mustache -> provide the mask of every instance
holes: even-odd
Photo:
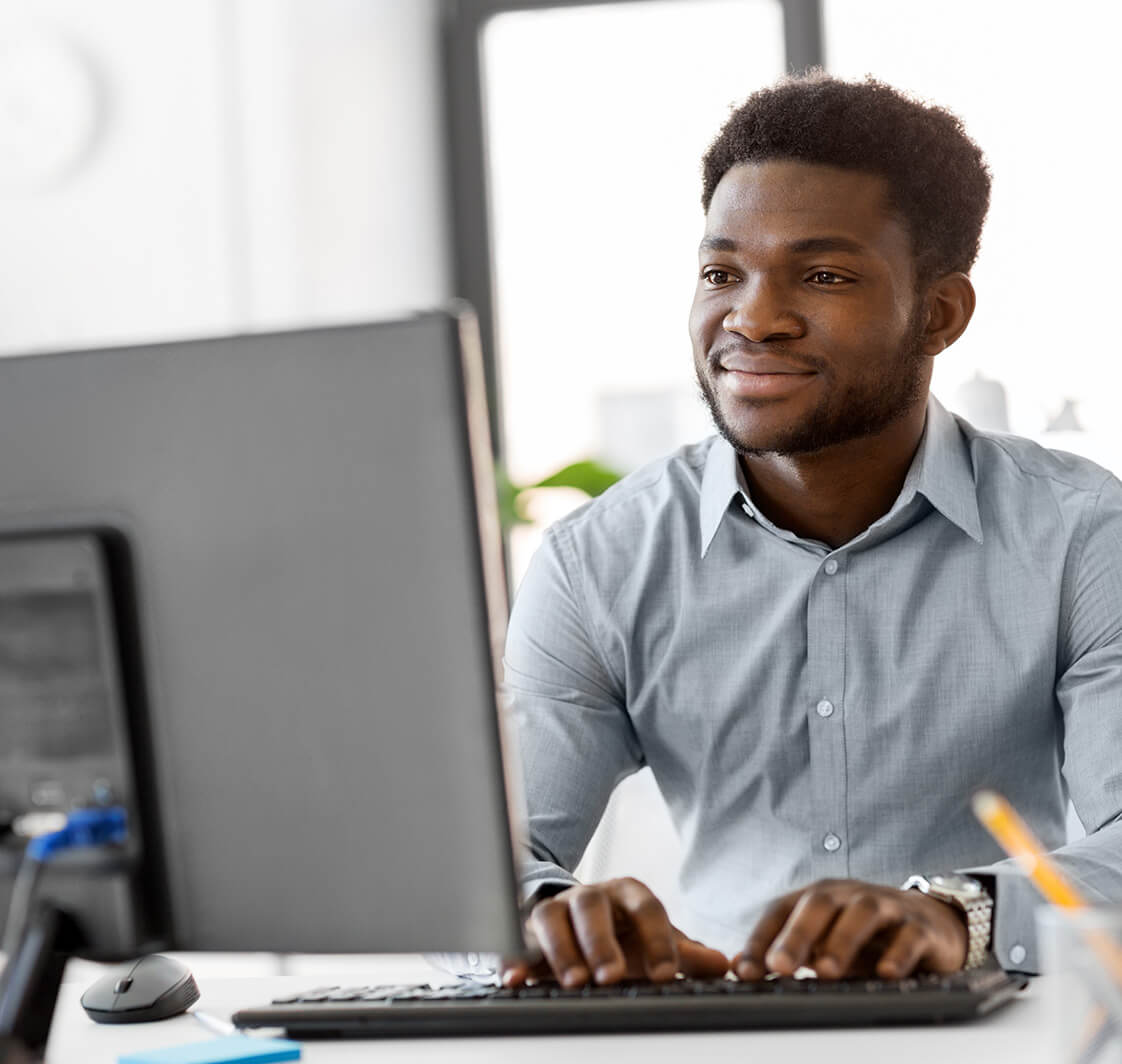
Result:
[[[720,369],[722,360],[728,355],[760,356],[765,355],[781,359],[798,369],[821,372],[827,369],[827,361],[804,352],[794,355],[781,344],[765,343],[756,344],[727,341],[707,351],[706,360],[710,371]]]

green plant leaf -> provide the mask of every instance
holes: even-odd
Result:
[[[593,459],[587,459],[570,464],[529,487],[536,488],[565,487],[580,489],[592,498],[600,495],[620,479],[622,475]]]
[[[523,495],[527,491],[560,487],[575,488],[592,497],[598,496],[621,478],[621,474],[592,459],[572,463],[534,484],[520,486],[512,482],[504,466],[500,462],[495,465],[496,487],[500,520],[504,529],[509,530],[517,525],[533,523],[525,513]]]

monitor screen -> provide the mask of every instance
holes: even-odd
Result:
[[[511,823],[504,776],[495,664],[506,610],[480,368],[468,316],[441,311],[394,322],[0,360],[0,532],[106,528],[127,545],[136,627],[128,636],[143,667],[147,760],[168,901],[168,945],[182,949],[329,952],[512,950],[519,946]],[[0,609],[0,692],[15,693],[0,723],[0,756],[79,761],[98,753],[107,731],[93,666],[90,606],[79,587],[50,595],[9,592]]]

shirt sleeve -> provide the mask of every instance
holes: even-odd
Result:
[[[1122,901],[1122,484],[1110,476],[1096,498],[1085,527],[1081,546],[1077,542],[1063,603],[1057,662],[1056,703],[1063,722],[1063,775],[1074,807],[1088,835],[1051,852],[1051,858],[1089,903]],[[1030,972],[1040,972],[1040,952],[1035,929],[1035,911],[1044,901],[1014,859],[965,871],[995,876],[994,952],[1003,967]]]
[[[581,584],[583,576],[563,531],[550,530],[521,584],[510,617],[504,662],[504,685],[519,748],[527,812],[528,834],[520,877],[524,900],[575,884],[573,873],[617,783],[643,766],[642,753],[626,707],[623,686],[605,661],[605,643],[598,639]]]

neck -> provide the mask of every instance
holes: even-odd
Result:
[[[766,454],[739,457],[754,503],[773,523],[801,537],[818,540],[834,548],[850,541],[891,509],[901,489],[923,433],[926,407],[922,404],[878,434],[808,454],[788,455]]]

